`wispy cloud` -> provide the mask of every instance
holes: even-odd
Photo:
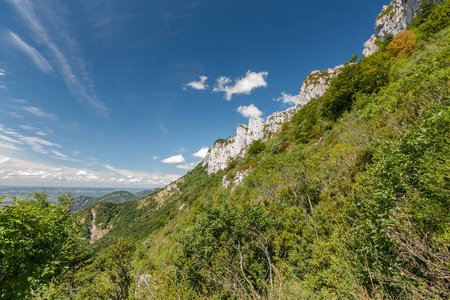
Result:
[[[0,134],[0,138],[1,140],[13,143],[19,144],[23,144],[23,142],[19,140],[17,140],[8,136]]]
[[[18,147],[15,145],[14,144],[1,141],[0,142],[0,148],[2,148],[11,150],[20,151],[24,149]]]
[[[40,138],[41,137],[26,136],[12,129],[4,127],[1,123],[0,126],[0,139],[4,140],[4,141],[8,142],[8,145],[12,145],[17,149],[13,149],[13,147],[8,147],[8,149],[15,150],[23,150],[23,147],[28,146],[28,148],[36,152],[43,154],[48,154],[51,148],[60,148],[62,145]],[[17,144],[23,145],[21,148],[17,147]]]
[[[55,155],[55,159],[56,158],[67,161],[73,161],[77,162],[78,160],[71,158],[64,154],[60,152],[55,150],[51,150],[51,152]]]
[[[55,13],[53,9],[56,6],[64,6],[61,2],[56,0],[46,1],[32,2],[28,0],[6,0],[16,8],[20,15],[24,18],[35,35],[37,40],[48,49],[57,65],[59,73],[63,79],[73,96],[81,102],[105,117],[109,114],[107,109],[103,102],[99,100],[93,91],[94,83],[85,68],[85,63],[76,46],[76,42],[71,38],[68,32],[64,31],[65,25],[64,21],[59,20],[63,17]],[[64,43],[66,51],[70,51],[70,55],[66,55],[60,48],[57,43],[53,42],[53,38],[57,38],[55,35],[51,37],[49,32],[60,34],[59,43]],[[48,30],[37,16],[44,15],[52,21],[47,23],[55,23],[53,28]]]
[[[162,133],[166,135],[170,134],[169,133],[167,129],[163,124],[159,124],[159,127]]]
[[[4,77],[6,76],[6,72],[5,69],[1,68],[0,69],[0,78]],[[0,89],[7,89],[6,85],[2,83],[4,82],[0,81]]]
[[[9,101],[20,104],[26,104],[27,101],[22,99],[16,99],[13,98],[9,99]]]
[[[290,105],[288,106],[295,105],[296,105],[298,101],[298,97],[299,96],[295,95],[288,94],[283,91],[281,94],[282,96],[278,98],[275,98],[272,100],[276,101],[281,102],[285,105]]]
[[[19,36],[11,31],[9,31],[10,40],[22,51],[31,58],[31,59],[38,69],[44,73],[50,74],[54,71],[52,67],[48,61],[34,48],[21,39]]]
[[[116,25],[119,22],[132,19],[138,17],[138,15],[117,15],[115,16],[111,16],[105,17],[97,21],[94,25],[94,27],[98,28],[99,27],[103,27],[112,25]]]
[[[264,114],[253,104],[248,105],[250,106],[239,106],[237,110],[242,116],[248,118],[252,118],[261,119],[262,114]]]
[[[47,113],[41,109],[36,107],[28,106],[22,106],[23,110],[24,110],[34,115],[34,116],[46,119],[53,120],[57,120],[57,119],[56,115],[49,113]]]
[[[224,76],[217,78],[215,87],[213,89],[214,92],[225,92],[225,99],[229,101],[234,94],[244,94],[249,95],[254,89],[267,86],[266,77],[268,76],[268,72],[261,72],[257,73],[249,70],[245,75],[245,76],[239,79],[236,79],[233,85],[229,84],[233,81],[229,78]]]
[[[50,147],[61,147],[60,145],[41,138],[35,137],[26,137],[24,136],[20,138],[20,139],[27,144],[33,151],[43,154],[47,154],[50,152],[43,146]]]
[[[188,83],[183,86],[184,91],[185,90],[188,89],[185,87],[190,87],[197,90],[204,90],[209,86],[206,84],[206,80],[209,78],[205,76],[200,76],[200,80],[198,81],[193,81]]]
[[[176,15],[175,15],[171,13],[164,13],[162,16],[163,23],[164,23],[167,30],[170,31],[171,31],[172,27],[171,25],[172,21],[177,20],[181,20],[192,17],[194,16],[192,14]],[[180,33],[188,29],[184,28],[182,29],[180,29],[176,34]]]

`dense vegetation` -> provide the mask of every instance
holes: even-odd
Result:
[[[335,78],[325,95],[308,103],[271,140],[255,142],[243,159],[231,161],[226,170],[208,176],[203,166],[199,165],[177,182],[177,189],[159,191],[138,201],[119,204],[99,203],[78,213],[83,224],[82,235],[88,238],[94,225],[107,231],[102,238],[86,248],[82,246],[72,272],[54,272],[44,280],[37,281],[22,298],[34,293],[35,297],[58,299],[228,299],[448,299],[450,295],[450,8],[450,1],[438,5],[427,4],[407,31],[380,43],[380,51],[359,61],[353,58]],[[252,170],[242,184],[231,189],[222,187],[222,176],[229,178],[244,170]],[[2,277],[1,288],[8,286]]]

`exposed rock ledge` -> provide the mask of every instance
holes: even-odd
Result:
[[[100,226],[103,224],[99,224],[99,227],[95,224],[96,222],[96,213],[95,209],[91,209],[92,217],[90,232],[90,244],[91,244],[100,239],[111,229],[111,226],[109,224],[106,229],[101,229]]]
[[[363,56],[369,56],[378,50],[378,46],[376,44],[376,40],[379,38],[383,40],[385,39],[387,35],[397,35],[400,31],[404,31],[411,23],[415,15],[419,10],[421,0],[393,0],[388,6],[384,6],[382,11],[375,21],[375,32],[364,45]],[[430,0],[433,2],[439,3],[446,0]]]
[[[330,86],[332,78],[338,74],[344,65],[341,65],[334,68],[323,71],[313,71],[304,81],[299,93],[297,102],[295,106],[284,111],[274,113],[267,118],[265,122],[259,119],[251,118],[248,125],[241,125],[237,128],[235,136],[232,136],[225,140],[219,140],[212,146],[204,160],[203,165],[208,165],[208,174],[213,174],[225,169],[230,161],[236,158],[244,157],[248,149],[254,141],[259,140],[265,141],[271,137],[274,133],[279,132],[283,124],[291,119],[292,116],[311,100],[322,96]]]

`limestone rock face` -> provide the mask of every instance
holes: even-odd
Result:
[[[295,106],[284,111],[280,112],[275,112],[267,118],[265,125],[265,129],[264,130],[266,134],[265,138],[266,138],[274,133],[276,133],[280,131],[283,123],[284,123],[290,120],[294,113],[298,111]]]
[[[202,165],[208,164],[208,174],[216,173],[220,170],[225,169],[230,161],[235,158],[244,156],[247,150],[253,142],[264,137],[264,121],[253,118],[249,119],[249,125],[241,125],[237,128],[235,136],[230,137],[226,140],[218,140],[211,148]]]
[[[297,110],[312,100],[320,97],[327,91],[330,86],[333,77],[340,73],[344,65],[340,65],[333,68],[331,68],[324,71],[313,71],[304,81],[299,93],[298,97],[298,101],[296,105]]]
[[[397,35],[400,31],[404,31],[411,23],[416,13],[419,9],[420,4],[420,0],[393,0],[388,6],[384,6],[382,11],[375,21],[375,32],[364,45],[363,56],[369,56],[379,49],[375,42],[379,38],[384,40],[387,35]],[[446,0],[432,0],[432,2],[440,3]]]
[[[253,118],[252,117],[249,121],[247,133],[246,138],[246,145],[249,146],[255,141],[260,139],[261,140],[263,139],[264,135],[264,130],[265,122],[261,120]]]

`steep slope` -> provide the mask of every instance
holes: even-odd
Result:
[[[416,15],[421,9],[421,3],[425,4],[429,1],[413,0],[396,0],[391,2],[388,6],[384,6],[382,11],[376,20],[375,27],[375,32],[364,45],[363,55],[368,56],[377,51],[380,47],[376,44],[377,39],[385,40],[389,36],[396,36],[401,31],[406,30],[413,20]],[[429,2],[438,3],[444,2],[446,0],[432,0]]]
[[[408,299],[412,297],[428,299],[447,299],[450,295],[448,270],[450,266],[450,213],[449,209],[450,189],[450,6],[447,0],[418,17],[409,28],[414,44],[401,35],[380,45],[377,51],[357,62],[344,64],[330,80],[315,78],[315,72],[305,80],[306,84],[316,83],[325,86],[323,93],[311,92],[312,97],[280,127],[280,132],[267,136],[254,129],[267,125],[261,123],[239,129],[243,133],[219,142],[227,158],[221,162],[218,151],[181,179],[162,190],[138,201],[119,204],[100,203],[79,213],[83,217],[86,236],[90,236],[94,213],[96,228],[109,231],[92,245],[99,252],[116,238],[127,237],[138,245],[134,263],[136,282],[143,278],[149,278],[144,289],[136,285],[135,297],[163,299],[177,298],[194,299],[366,299],[375,298]],[[95,278],[102,277],[94,266],[81,271],[80,282],[86,292],[100,287]],[[240,184],[223,184],[226,178],[240,178]],[[403,55],[398,49],[412,48]],[[220,162],[210,170],[209,162]],[[98,276],[86,276],[94,270]]]

